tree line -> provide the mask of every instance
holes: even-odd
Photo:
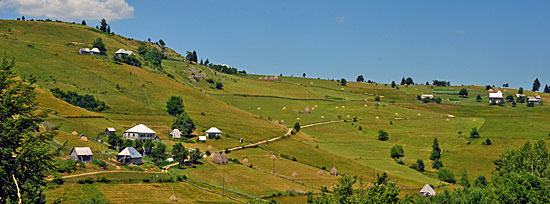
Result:
[[[72,91],[69,91],[65,92],[58,88],[52,88],[54,89],[50,89],[50,90],[55,97],[60,99],[71,104],[85,109],[91,111],[99,112],[110,109],[108,108],[110,107],[106,105],[105,102],[99,100],[94,98],[94,96],[88,94],[82,95]]]

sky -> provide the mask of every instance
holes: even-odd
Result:
[[[550,1],[439,1],[374,1],[246,0],[26,0],[0,0],[0,19],[14,19],[23,15],[29,18],[48,18],[79,22],[83,19],[91,26],[96,26],[101,18],[106,18],[115,33],[135,39],[157,41],[161,39],[171,48],[183,54],[187,51],[196,50],[199,57],[217,64],[226,64],[258,74],[302,76],[306,72],[306,77],[355,80],[358,75],[377,82],[390,83],[393,79],[399,83],[402,77],[411,77],[418,83],[435,80],[445,80],[457,85],[501,85],[508,82],[511,87],[522,87],[530,89],[535,78],[539,78],[542,84],[550,84]]]

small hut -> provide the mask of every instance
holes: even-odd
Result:
[[[330,170],[329,174],[330,172],[330,175],[334,176],[338,176],[338,172],[336,168],[334,167]]]
[[[139,165],[143,164],[142,163],[142,156],[135,148],[131,147],[126,147],[125,149],[120,152],[117,156],[117,160],[123,164],[129,163]]]
[[[172,136],[172,138],[176,139],[181,138],[181,133],[179,129],[173,129],[171,133],[170,132],[170,136]]]
[[[86,163],[88,162],[92,162],[93,158],[93,154],[91,149],[89,148],[91,147],[75,147],[71,150],[70,157],[71,159],[77,161]]]

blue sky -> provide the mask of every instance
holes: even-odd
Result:
[[[411,76],[415,81],[424,83],[433,79],[448,80],[454,84],[501,85],[508,82],[512,87],[522,86],[529,89],[537,76],[543,85],[550,84],[550,2],[540,1],[521,2],[517,1],[311,1],[300,0],[278,1],[237,0],[233,1],[211,0],[160,0],[156,1],[134,0],[82,0],[110,11],[78,16],[65,15],[64,9],[73,11],[78,9],[91,10],[82,6],[56,6],[51,8],[37,0],[32,10],[24,8],[31,7],[12,0],[0,0],[0,17],[12,19],[23,14],[35,17],[49,17],[80,22],[83,17],[91,25],[96,25],[101,15],[111,17],[112,21],[107,19],[115,33],[141,40],[151,38],[154,42],[161,38],[172,48],[182,53],[188,50],[196,50],[200,58],[209,58],[211,62],[233,65],[250,73],[300,76],[305,72],[308,77],[355,79],[360,73],[366,78],[381,82],[399,81],[403,76]]]

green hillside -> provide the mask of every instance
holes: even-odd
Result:
[[[485,87],[477,86],[460,86],[438,87],[430,85],[391,86],[387,84],[349,82],[344,86],[339,81],[296,77],[225,74],[203,65],[187,62],[181,55],[170,49],[116,35],[106,34],[92,27],[66,23],[0,20],[0,50],[16,60],[16,72],[22,81],[36,77],[37,101],[42,111],[49,113],[45,124],[59,127],[59,134],[55,137],[56,147],[66,142],[65,154],[58,158],[59,162],[64,161],[73,146],[90,146],[94,152],[94,159],[108,163],[104,169],[95,164],[87,164],[69,173],[61,173],[65,181],[62,185],[51,185],[46,191],[48,201],[52,201],[62,196],[72,203],[95,195],[113,203],[165,203],[172,194],[185,203],[222,203],[275,198],[282,202],[305,203],[305,192],[320,193],[322,187],[332,188],[341,176],[332,176],[328,173],[333,166],[339,173],[358,177],[367,182],[374,180],[377,173],[386,172],[406,194],[416,192],[425,184],[450,185],[439,180],[430,158],[433,141],[436,137],[442,150],[441,161],[458,175],[465,168],[472,179],[480,175],[489,176],[494,170],[493,160],[506,150],[515,149],[527,141],[542,139],[549,140],[550,106],[545,104],[550,98],[550,94],[525,92],[529,96],[540,95],[544,102],[528,108],[527,103],[490,105]],[[97,137],[107,142],[104,129],[113,126],[119,134],[137,124],[145,124],[156,132],[170,151],[177,141],[169,138],[173,116],[166,113],[166,102],[172,96],[182,96],[185,110],[198,127],[184,148],[198,148],[202,151],[216,152],[249,144],[253,146],[228,152],[229,165],[217,165],[207,156],[197,164],[179,169],[177,165],[166,170],[154,164],[149,157],[144,157],[144,165],[136,167],[120,164],[113,159],[118,152],[107,145],[91,141]],[[160,49],[166,57],[162,62],[162,69],[147,65],[136,67],[114,61],[113,55],[119,48],[137,52],[141,44]],[[90,111],[70,104],[53,96],[51,92],[53,88],[90,95],[108,105],[109,109],[99,112]],[[92,47],[92,42],[101,37],[107,50],[105,55],[80,55],[77,50],[82,47]],[[210,139],[204,143],[195,143],[197,137],[213,126],[223,131],[222,139]],[[405,155],[400,165],[390,157],[390,148],[396,144],[404,146]],[[95,180],[102,176],[111,179],[111,183],[78,184],[89,176]],[[432,102],[426,103],[416,98],[423,94],[432,94],[441,99],[441,103]],[[425,172],[419,172],[408,167],[421,158],[426,165]],[[303,127],[299,132],[282,137],[297,122]],[[151,193],[145,197],[128,195],[123,191],[127,188],[138,189],[137,195]],[[390,134],[387,141],[377,140],[380,129]],[[472,128],[479,130],[480,138],[469,138]],[[504,96],[517,94],[517,90],[502,89]],[[464,98],[456,94],[464,87],[470,94]],[[188,180],[168,181],[163,179],[180,178],[184,175]],[[81,140],[79,134],[86,134],[88,141]],[[492,141],[492,145],[481,144],[488,138]],[[144,56],[138,54],[138,59],[146,63]],[[215,82],[223,83],[222,89],[216,87]]]

